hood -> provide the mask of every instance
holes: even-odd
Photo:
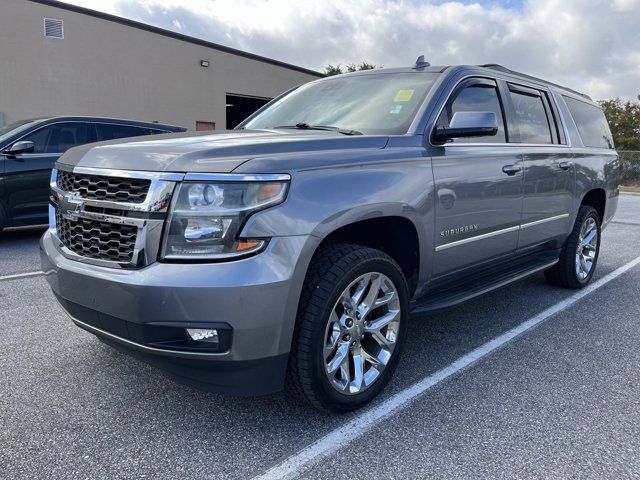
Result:
[[[90,144],[70,149],[59,160],[60,164],[75,166],[129,170],[176,172],[227,173],[232,171],[249,160],[265,156],[272,158],[293,153],[307,154],[315,152],[369,148],[384,148],[388,140],[388,136],[347,136],[333,131],[270,130],[250,131],[239,130],[217,133],[184,133],[152,136]]]

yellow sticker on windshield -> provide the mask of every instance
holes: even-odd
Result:
[[[404,90],[399,90],[396,95],[394,99],[394,102],[406,102],[410,101],[414,93],[414,89],[406,89]]]

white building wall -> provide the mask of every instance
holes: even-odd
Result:
[[[175,124],[194,129],[196,121],[214,121],[217,129],[225,129],[225,94],[230,93],[272,98],[291,87],[318,78],[314,75],[192,43],[92,16],[26,0],[0,0],[0,108],[6,124],[23,118],[52,115],[90,115],[118,117]],[[43,17],[64,20],[64,39],[44,38]],[[202,59],[210,61],[208,69],[199,66]]]

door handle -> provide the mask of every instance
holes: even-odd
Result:
[[[572,168],[573,164],[573,162],[569,161],[564,161],[559,163],[559,168],[563,170],[568,170]]]
[[[513,176],[517,173],[521,171],[521,167],[514,165],[506,165],[502,167],[502,171],[508,175],[509,176]]]

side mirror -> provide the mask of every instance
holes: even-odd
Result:
[[[454,114],[449,126],[444,126],[438,127],[433,131],[432,140],[435,144],[442,144],[455,138],[462,138],[492,136],[496,135],[498,131],[498,124],[495,112],[467,112],[461,111]]]
[[[31,153],[35,150],[35,146],[34,142],[30,141],[18,141],[4,150],[3,153],[9,156],[15,156],[19,154]]]

